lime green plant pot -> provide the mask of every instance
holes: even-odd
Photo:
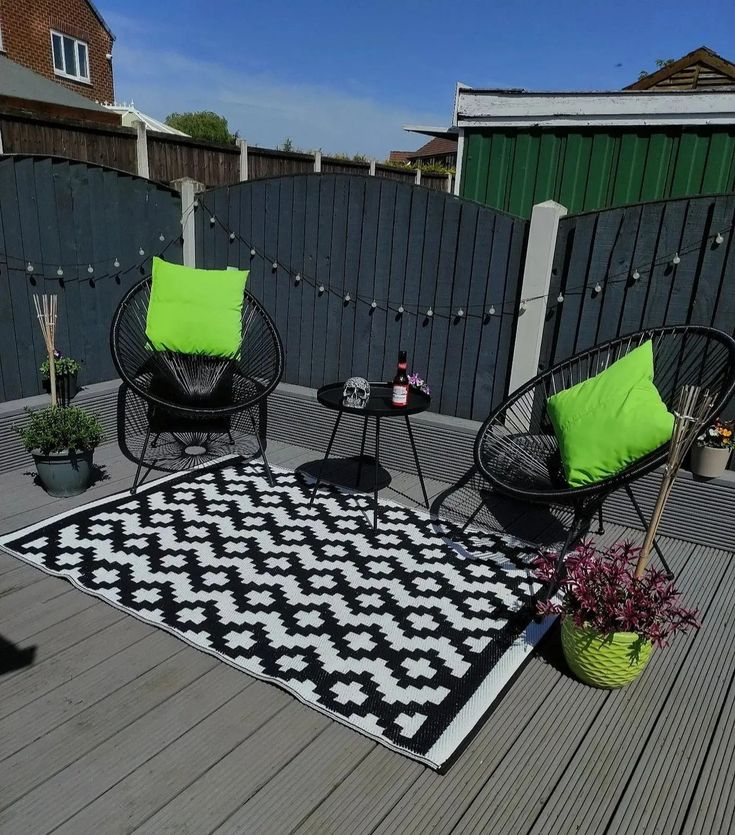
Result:
[[[620,632],[604,635],[590,626],[577,627],[569,616],[562,619],[561,634],[563,652],[568,665],[577,678],[590,685],[602,688],[615,688],[624,686],[634,680],[642,671],[651,656],[652,646],[651,641],[643,639],[636,633]]]

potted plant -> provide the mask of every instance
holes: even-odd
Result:
[[[691,452],[691,470],[696,475],[707,478],[717,478],[723,475],[727,467],[732,450],[735,446],[735,421],[722,421],[718,419],[698,436]]]
[[[18,429],[23,445],[33,456],[40,481],[49,494],[56,497],[66,497],[80,494],[87,488],[91,479],[93,462],[93,451],[103,440],[103,432],[99,420],[79,407],[50,406],[36,411],[27,410],[31,417],[27,426]]]
[[[572,672],[585,683],[602,688],[621,687],[636,678],[649,660],[654,646],[665,647],[673,634],[698,628],[697,612],[679,605],[679,593],[664,573],[649,566],[636,577],[640,549],[628,543],[619,543],[599,553],[592,541],[587,541],[565,559],[566,577],[561,583],[558,598],[537,604],[541,615],[557,614],[561,616],[561,637],[564,656]],[[535,563],[537,577],[545,583],[554,581],[557,569],[556,553],[540,554]]]
[[[78,392],[78,373],[80,369],[80,363],[73,358],[64,356],[58,349],[54,349],[54,362],[57,398],[60,405],[67,405]],[[50,383],[49,360],[45,359],[39,368],[42,375],[42,385],[45,391],[50,393],[51,389]]]

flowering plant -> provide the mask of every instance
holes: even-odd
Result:
[[[698,436],[696,442],[697,446],[704,447],[731,449],[735,448],[735,421],[722,421],[718,418],[714,423]]]
[[[75,374],[80,370],[80,365],[78,361],[70,357],[65,357],[59,349],[54,349],[55,372],[56,376],[63,376]],[[45,378],[49,378],[49,360],[45,359],[42,363],[39,370]]]
[[[431,392],[430,388],[426,382],[416,373],[412,373],[408,378],[410,386],[415,389],[419,390],[430,397]]]
[[[639,549],[628,543],[618,543],[599,553],[593,541],[586,541],[566,558],[566,576],[560,585],[560,601],[544,601],[538,603],[538,610],[541,615],[558,614],[571,618],[577,627],[590,626],[603,635],[619,632],[632,632],[660,647],[666,646],[673,633],[699,628],[697,610],[684,608],[679,602],[680,593],[661,571],[648,567],[639,579],[634,576]],[[545,583],[552,582],[556,579],[556,553],[544,552],[534,562],[536,576]]]

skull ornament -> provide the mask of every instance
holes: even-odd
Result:
[[[343,405],[352,408],[357,408],[361,409],[366,407],[370,394],[370,385],[368,381],[361,377],[351,377],[345,384],[343,391]]]

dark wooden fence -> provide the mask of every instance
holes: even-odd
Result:
[[[392,378],[399,349],[408,351],[410,366],[427,378],[433,390],[433,408],[445,414],[480,420],[506,394],[516,311],[518,305],[527,222],[455,197],[387,179],[339,174],[313,174],[242,183],[199,195],[196,235],[199,265],[206,267],[243,266],[251,268],[249,287],[272,314],[286,346],[286,382],[312,387],[358,374],[376,380]],[[495,315],[484,315],[494,305]]]
[[[714,326],[733,334],[735,327],[735,194],[720,195],[647,203],[563,218],[560,223],[550,290],[550,309],[544,333],[540,362],[542,368],[615,336],[658,325],[692,323]],[[561,290],[565,299],[560,305],[554,302]],[[602,291],[593,290],[598,281]],[[678,252],[679,263],[673,263]],[[632,278],[637,270],[640,278]]]
[[[0,401],[36,395],[42,391],[39,367],[46,354],[34,308],[33,293],[56,293],[59,300],[57,348],[82,362],[80,383],[92,383],[116,377],[108,346],[111,317],[123,293],[149,270],[150,256],[163,251],[168,260],[181,261],[181,212],[179,194],[146,180],[89,164],[57,159],[17,156],[0,158]]]
[[[4,154],[16,153],[59,156],[108,166],[132,173],[137,173],[136,131],[130,128],[21,110],[0,103],[0,133]],[[147,136],[149,177],[167,184],[184,177],[195,179],[210,188],[237,183],[240,179],[240,150],[238,146],[190,139],[173,135],[149,132]],[[248,146],[248,179],[256,179],[314,171],[314,155]],[[322,172],[368,173],[370,166],[368,162],[357,162],[323,156]],[[375,175],[412,184],[416,171],[376,164]],[[422,186],[445,192],[448,188],[447,176],[425,172],[422,176]]]

